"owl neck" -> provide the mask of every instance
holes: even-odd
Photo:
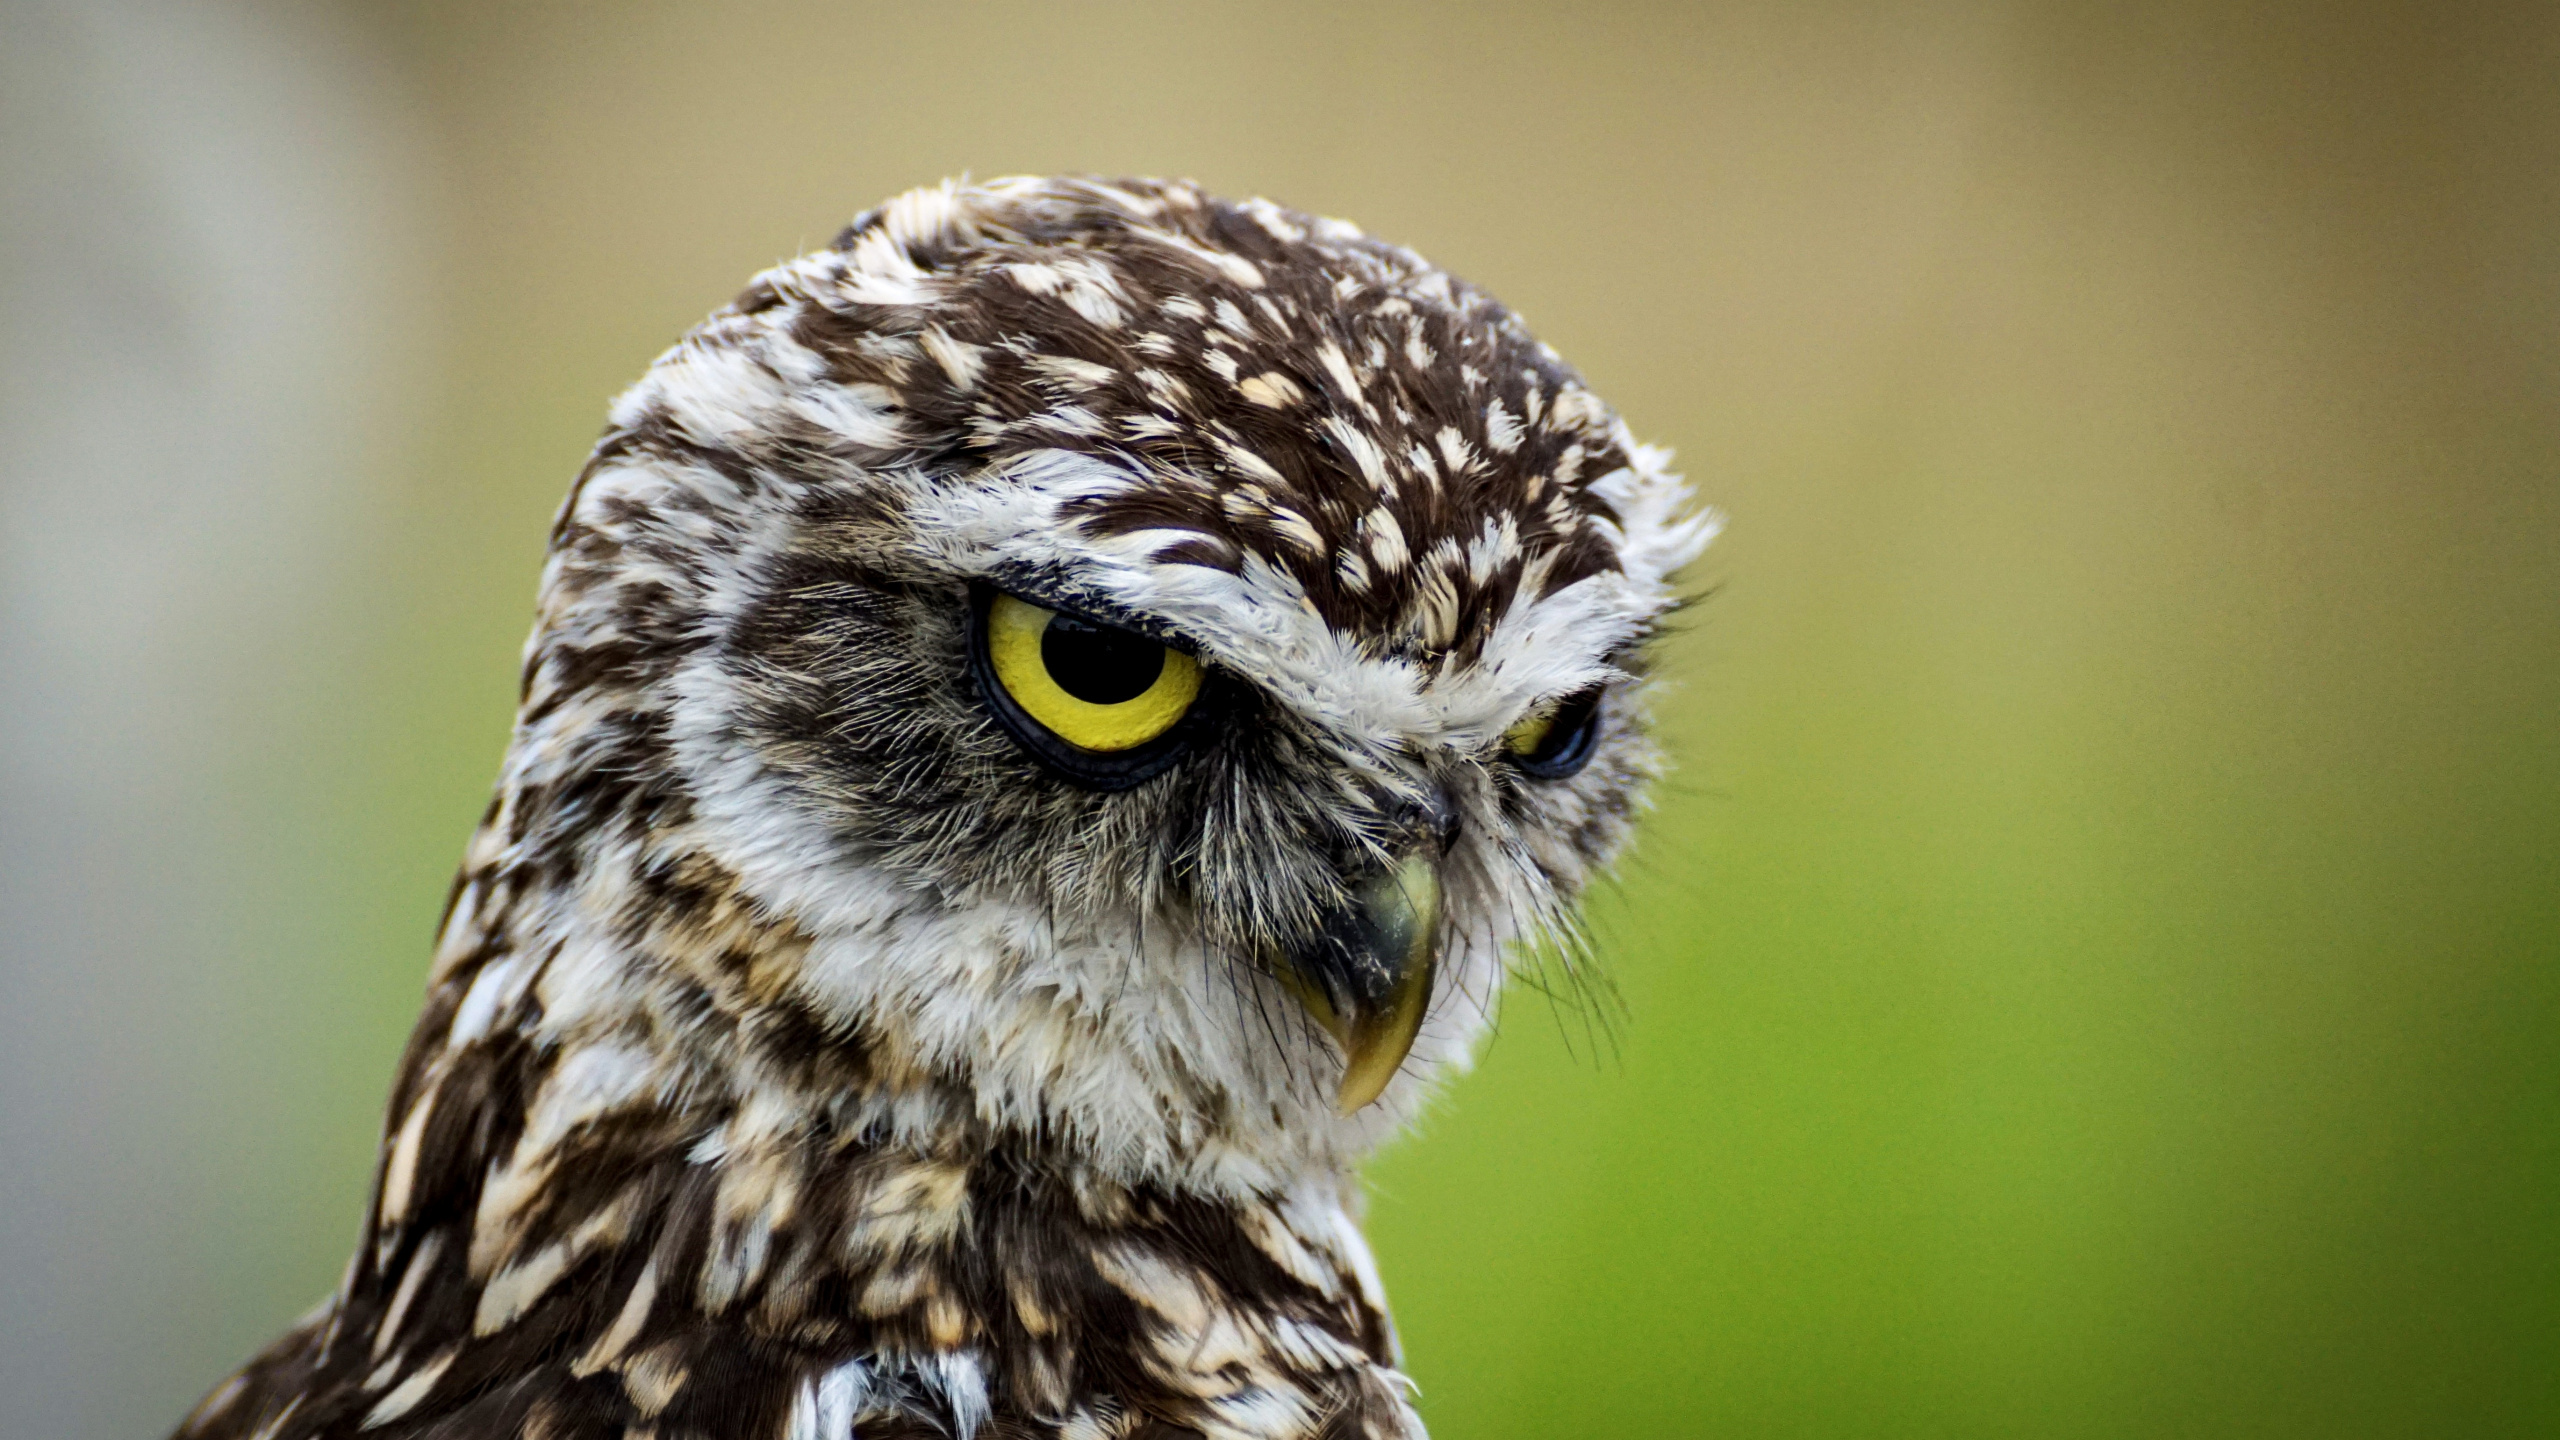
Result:
[[[564,1385],[611,1386],[635,1426],[818,1403],[824,1382],[882,1396],[884,1356],[921,1369],[898,1403],[955,1436],[992,1418],[1197,1412],[1205,1425],[1251,1375],[1253,1393],[1309,1420],[1366,1415],[1369,1434],[1414,1434],[1394,1341],[1344,1169],[1312,1162],[1260,1189],[1163,1183],[1077,1141],[983,1116],[972,1077],[941,1071],[925,1042],[845,1024],[794,986],[826,937],[779,924],[699,857],[557,882],[503,835],[503,808],[474,843],[445,924],[430,996],[394,1090],[374,1208],[344,1289],[324,1314],[252,1369],[361,1418],[415,1389],[425,1409],[548,1366]]]
[[[1349,1120],[1334,1114],[1300,1009],[1261,974],[1215,970],[1176,940],[1081,929],[987,896],[955,901],[872,872],[846,876],[825,910],[760,892],[683,825],[588,826],[568,855],[544,864],[540,825],[519,814],[511,791],[472,840],[440,935],[429,997],[403,1067],[386,1141],[383,1204],[392,1212],[429,1136],[416,1103],[453,1088],[442,1078],[498,1056],[509,1069],[467,1087],[493,1113],[472,1131],[534,1152],[566,1135],[619,1128],[706,1164],[824,1140],[963,1164],[987,1156],[1072,1179],[1079,1191],[1144,1191],[1212,1203],[1253,1203],[1314,1188],[1344,1192],[1355,1164],[1403,1118],[1395,1104]]]

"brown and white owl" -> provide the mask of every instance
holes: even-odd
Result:
[[[335,1295],[198,1406],[182,1437],[636,1437],[770,1440],[1419,1437],[1382,1289],[1360,1229],[1356,1165],[1409,1119],[1485,1033],[1513,957],[1569,930],[1576,897],[1621,846],[1657,758],[1644,733],[1644,653],[1713,521],[1564,363],[1489,296],[1347,224],[1167,182],[1017,179],[916,190],[859,219],[829,247],[773,269],[666,353],[620,402],[553,528],[510,751],[442,922],[424,1010],[396,1076],[364,1238]]]

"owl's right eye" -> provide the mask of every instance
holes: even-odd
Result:
[[[989,589],[978,593],[973,630],[973,665],[988,704],[1014,738],[1053,769],[1089,788],[1125,789],[1159,773],[1178,758],[1203,685],[1203,669],[1193,656],[1142,635]]]

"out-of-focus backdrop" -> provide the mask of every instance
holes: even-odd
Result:
[[[1430,1129],[1375,1168],[1373,1227],[1435,1434],[1499,1436],[2485,1436],[2560,1432],[2560,7],[2518,3],[1413,6],[5,2],[0,48],[0,1435],[149,1437],[330,1285],[355,1232],[382,1099],[450,870],[500,754],[545,522],[619,386],[748,277],[892,192],[957,172],[1173,173],[1360,221],[1506,296],[1731,516],[1671,665],[1677,774],[1622,885],[1596,904],[1628,1012],[1612,1046],[1530,996]]]

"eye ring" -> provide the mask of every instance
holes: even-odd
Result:
[[[1502,743],[1503,756],[1524,773],[1542,780],[1563,780],[1582,770],[1596,751],[1600,725],[1602,691],[1594,687],[1532,712],[1507,730]]]
[[[1189,751],[1209,712],[1209,677],[1191,655],[1128,630],[1009,594],[988,584],[971,586],[970,668],[981,697],[1002,729],[1045,768],[1084,788],[1106,792],[1129,789],[1165,772]],[[1130,641],[1160,648],[1162,673],[1077,676],[1079,695],[1049,670],[1052,655],[1129,659]],[[1066,649],[1042,642],[1059,622]],[[1070,735],[1096,742],[1085,746]]]

